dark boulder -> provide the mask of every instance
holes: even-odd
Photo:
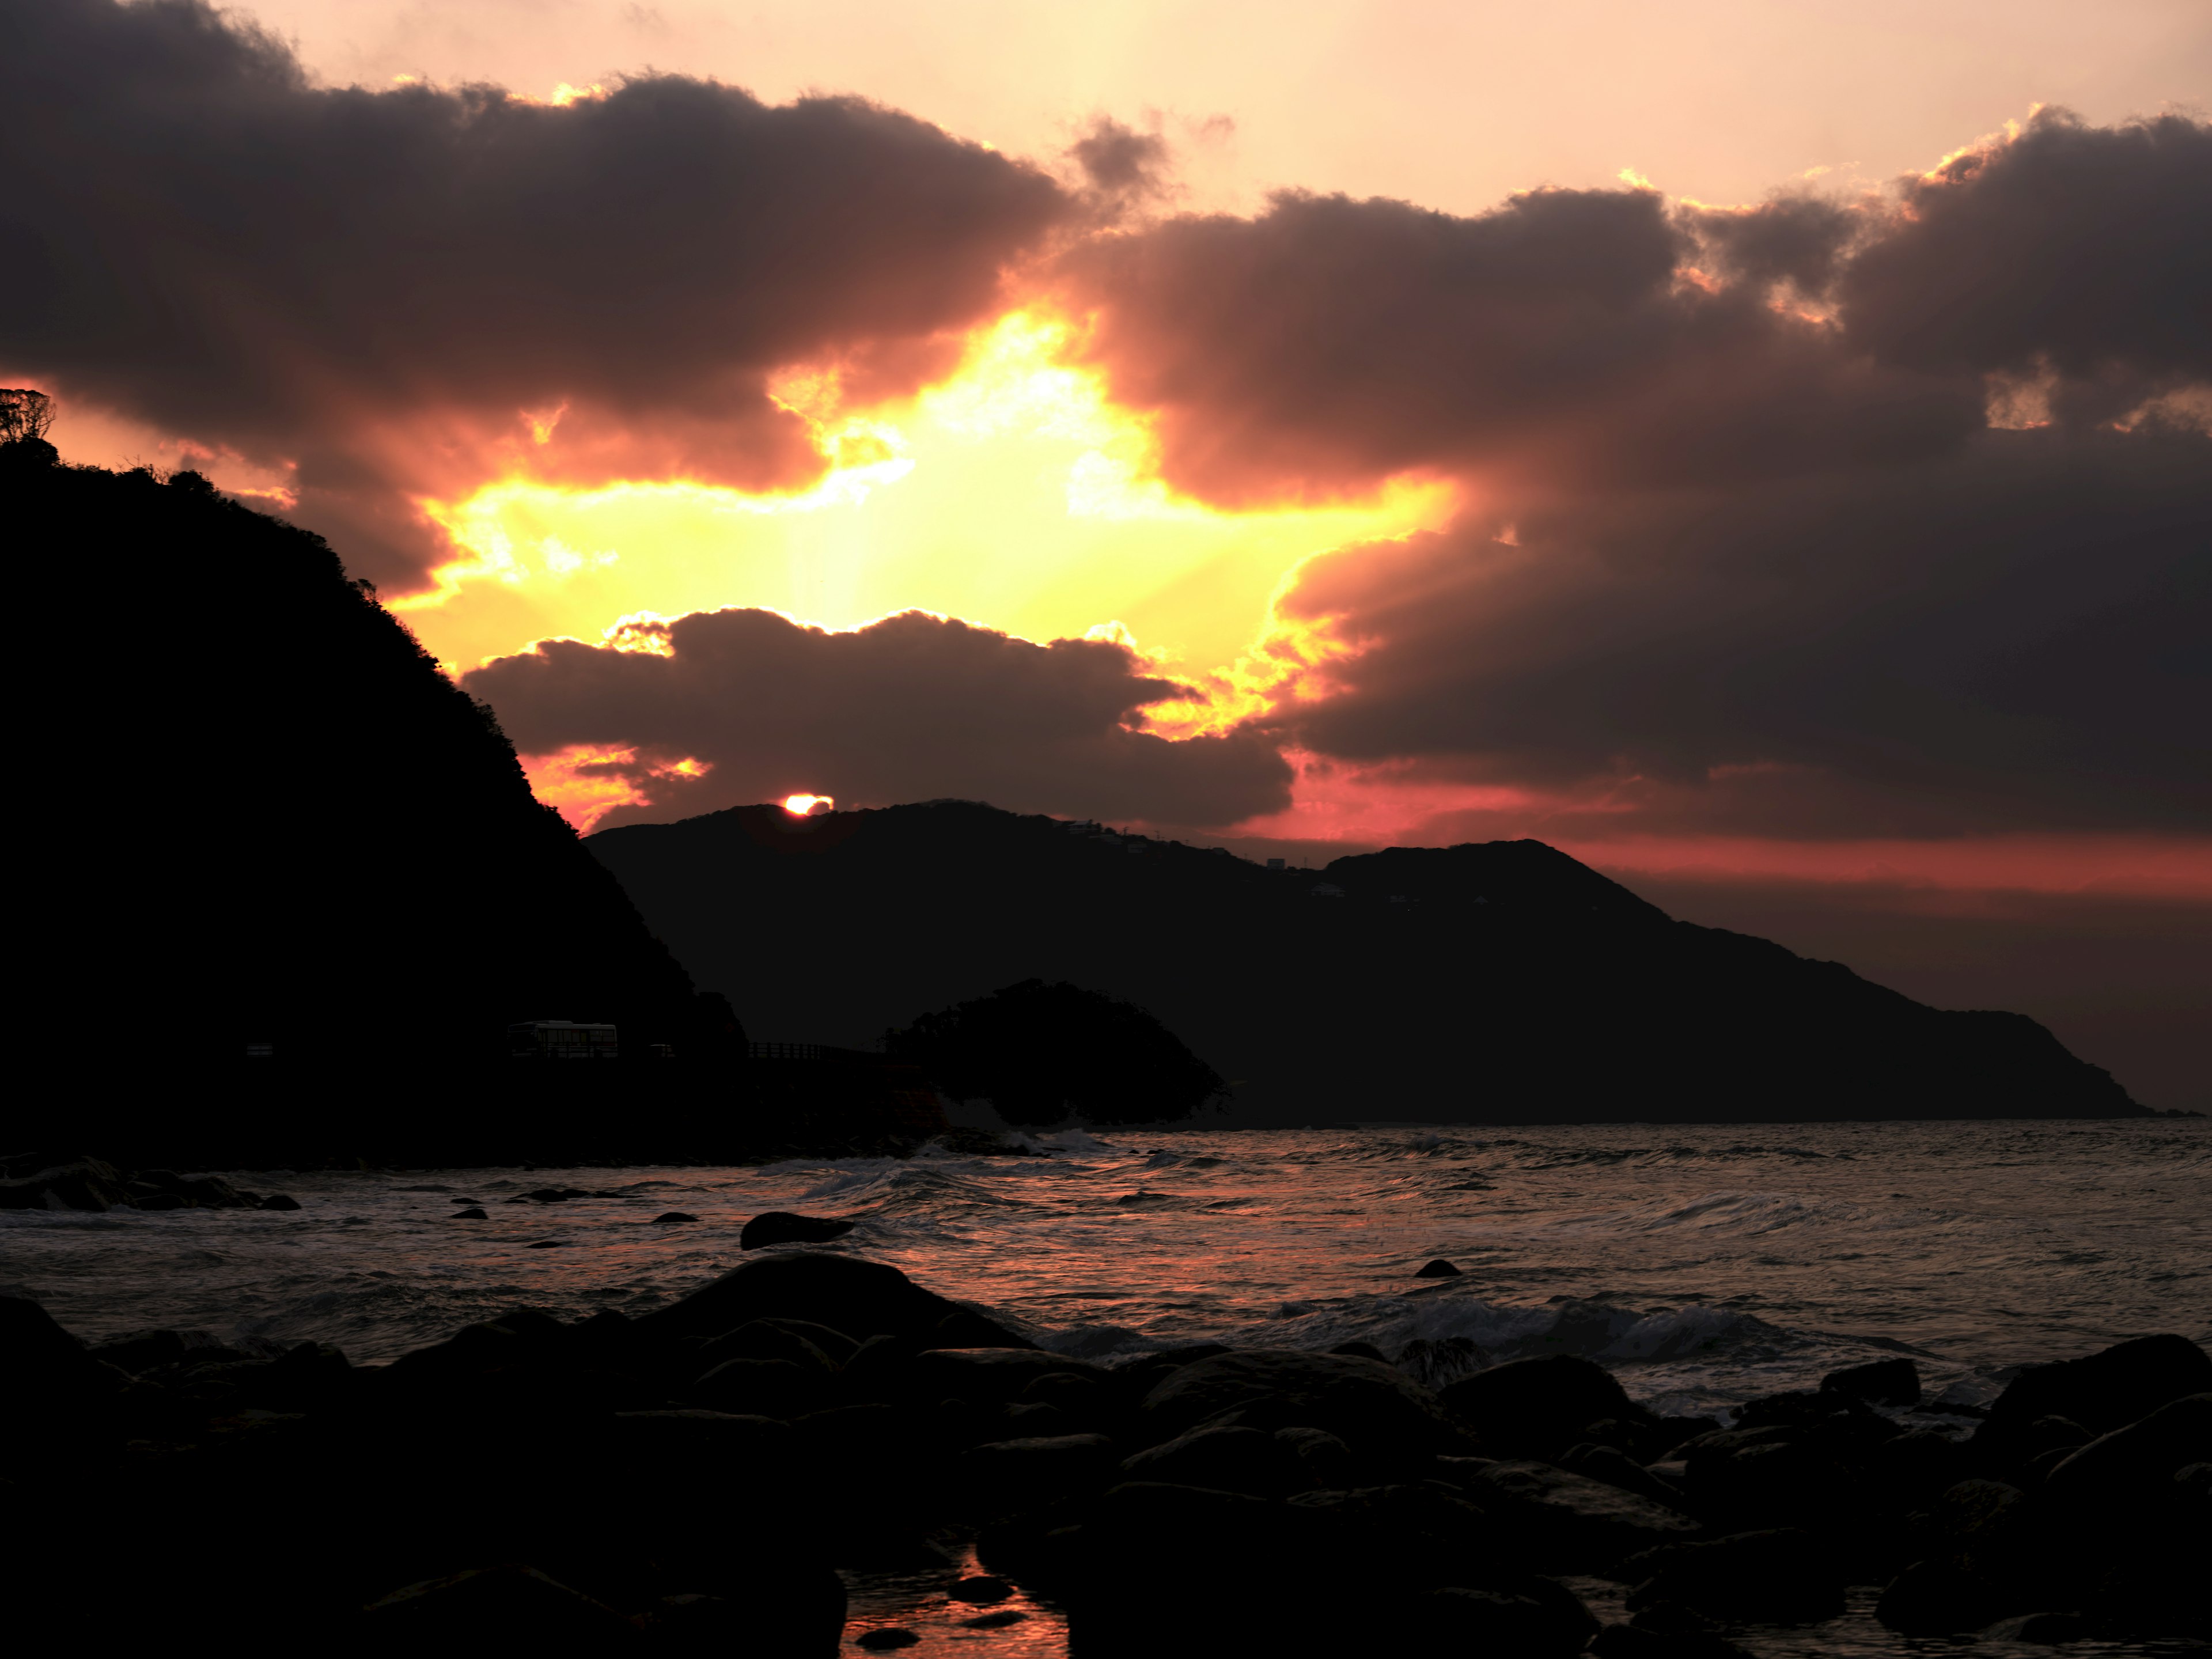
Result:
[[[1443,1279],[1461,1276],[1461,1271],[1452,1261],[1439,1258],[1431,1260],[1417,1271],[1413,1276],[1421,1279]]]
[[[1550,1459],[1587,1437],[1582,1431],[1594,1422],[1608,1418],[1646,1431],[1656,1426],[1652,1414],[1630,1400],[1610,1371],[1585,1358],[1562,1354],[1512,1361],[1463,1377],[1447,1385],[1438,1395],[1446,1412],[1475,1434],[1486,1451],[1502,1457]]]
[[[854,1645],[865,1651],[893,1651],[920,1644],[922,1638],[912,1629],[902,1626],[878,1626],[854,1638]]]
[[[1586,1443],[1571,1449],[1558,1458],[1559,1466],[1575,1474],[1607,1484],[1670,1508],[1680,1509],[1685,1502],[1682,1492],[1615,1446]]]
[[[817,1345],[790,1327],[790,1322],[755,1320],[708,1341],[698,1349],[697,1362],[702,1374],[720,1364],[738,1358],[787,1360],[805,1369],[826,1374],[837,1370],[839,1365]]]
[[[714,1365],[685,1389],[685,1397],[697,1407],[720,1413],[785,1419],[828,1405],[824,1369],[805,1366],[788,1359],[738,1358]]]
[[[1984,1640],[2038,1645],[2055,1645],[2082,1640],[2099,1634],[2093,1622],[2076,1612],[2039,1612],[2003,1620],[1978,1632]]]
[[[1634,1586],[1626,1603],[1632,1612],[1659,1607],[1685,1608],[1719,1621],[1802,1625],[1835,1617],[1844,1612],[1846,1574],[1832,1544],[1802,1529],[1770,1529],[1662,1547],[1636,1554],[1621,1564],[1615,1576]]]
[[[2018,1374],[1990,1407],[1988,1419],[1977,1438],[1995,1441],[2011,1438],[2043,1417],[2062,1415],[2099,1436],[2142,1419],[2173,1399],[2212,1391],[2212,1355],[2183,1336],[2160,1334],[2131,1340],[2079,1358],[2028,1367]]]
[[[300,1210],[303,1207],[300,1201],[288,1194],[272,1194],[262,1197],[256,1206],[260,1210],[272,1212],[292,1212]]]
[[[1839,1370],[1824,1376],[1820,1387],[1823,1392],[1838,1393],[1876,1405],[1908,1407],[1918,1405],[1923,1388],[1916,1364],[1909,1358],[1898,1358]]]
[[[100,1212],[127,1203],[131,1196],[115,1168],[94,1158],[79,1158],[28,1171],[19,1178],[0,1179],[0,1209],[65,1209]]]
[[[961,1487],[973,1512],[987,1517],[1039,1507],[1066,1498],[1100,1491],[1119,1477],[1113,1443],[1102,1434],[1023,1437],[975,1445],[961,1455],[956,1468]]]
[[[807,1217],[791,1212],[769,1211],[753,1218],[745,1224],[740,1234],[740,1249],[748,1250],[783,1243],[822,1243],[840,1238],[854,1231],[856,1224],[846,1219]]]
[[[901,1391],[912,1398],[930,1401],[951,1399],[991,1406],[1011,1407],[1018,1403],[1043,1406],[1049,1402],[1029,1391],[1044,1377],[1066,1376],[1105,1385],[1110,1374],[1091,1363],[1031,1348],[994,1347],[930,1347],[913,1355],[902,1368],[898,1380]]]
[[[1430,1640],[1455,1650],[1525,1656],[1525,1659],[1563,1659],[1582,1652],[1600,1624],[1565,1586],[1556,1586],[1557,1596],[1493,1589],[1449,1587],[1430,1592],[1419,1609],[1419,1621]]]
[[[1997,1585],[1956,1561],[1939,1559],[1914,1562],[1885,1588],[1875,1608],[1876,1620],[1886,1627],[1905,1636],[1941,1637],[1978,1631],[2006,1614],[2005,1597]]]
[[[1478,1474],[1466,1486],[1472,1502],[1507,1527],[1540,1570],[1552,1571],[1604,1572],[1640,1551],[1699,1536],[1705,1529],[1689,1516],[1638,1494],[1536,1461],[1503,1462]]]
[[[1271,1433],[1241,1426],[1202,1426],[1123,1460],[1121,1466],[1127,1479],[1210,1488],[1265,1497],[1282,1497],[1313,1488],[1316,1485],[1296,1444]]]
[[[27,1297],[0,1295],[0,1388],[10,1400],[37,1404],[106,1387],[106,1380],[120,1375],[92,1356],[80,1339],[60,1326],[40,1304]]]
[[[1363,1340],[1352,1340],[1334,1346],[1328,1352],[1331,1353],[1370,1359],[1388,1364],[1387,1356],[1372,1344]]]
[[[1862,1521],[1869,1497],[1861,1457],[1855,1449],[1826,1437],[1784,1424],[1758,1428],[1722,1431],[1699,1437],[1683,1449],[1685,1498],[1690,1510],[1723,1530],[1736,1531],[1803,1525],[1820,1531],[1850,1528]]]
[[[1291,1450],[1304,1470],[1299,1489],[1322,1488],[1347,1489],[1362,1484],[1363,1472],[1358,1459],[1345,1441],[1324,1430],[1302,1425],[1275,1430],[1274,1437]]]
[[[1606,1626],[1592,1640],[1587,1651],[1601,1659],[1752,1659],[1746,1650],[1717,1634],[1700,1632],[1662,1632],[1632,1623],[1617,1623]]]
[[[368,1605],[361,1620],[361,1635],[371,1650],[430,1649],[448,1651],[479,1647],[495,1651],[520,1645],[568,1653],[629,1650],[643,1644],[641,1629],[611,1608],[527,1565],[474,1569],[397,1589]]]
[[[2137,1422],[2112,1431],[2068,1454],[2048,1474],[2043,1484],[2051,1499],[2074,1506],[2120,1507],[2140,1510],[2156,1496],[2165,1498],[2177,1473],[2191,1465],[2212,1460],[2212,1392],[2172,1400]]]
[[[1269,1431],[1288,1427],[1318,1427],[1335,1435],[1364,1457],[1384,1461],[1413,1461],[1464,1449],[1462,1437],[1438,1409],[1436,1397],[1389,1365],[1359,1358],[1292,1351],[1256,1350],[1221,1354],[1181,1367],[1164,1378],[1146,1398],[1140,1409],[1147,1436],[1156,1442],[1169,1439],[1234,1410],[1243,1426]]]
[[[1492,1515],[1437,1482],[1419,1481],[1337,1491],[1317,1491],[1293,1497],[1285,1506],[1297,1517],[1310,1547],[1346,1578],[1372,1588],[1418,1590],[1452,1584],[1490,1584],[1501,1576],[1523,1570],[1520,1541]]]
[[[791,1252],[750,1259],[672,1304],[636,1321],[642,1332],[658,1340],[692,1334],[714,1336],[756,1319],[784,1318],[817,1322],[858,1338],[880,1334],[932,1341],[949,1316],[958,1314],[990,1330],[989,1339],[968,1345],[1027,1349],[1033,1345],[918,1285],[893,1267],[843,1255]]]
[[[696,1224],[698,1218],[695,1215],[678,1211],[669,1211],[654,1217],[649,1225]]]
[[[453,1212],[448,1218],[465,1220],[482,1220],[489,1218],[487,1213],[483,1208],[471,1207]]]
[[[980,1575],[963,1577],[950,1588],[946,1593],[949,1600],[970,1605],[992,1606],[1007,1600],[1012,1593],[1012,1587],[1003,1578],[993,1576]]]

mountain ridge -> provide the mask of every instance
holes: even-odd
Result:
[[[848,1042],[1020,979],[1063,980],[1136,1002],[1238,1085],[1234,1120],[1256,1124],[1359,1118],[1504,1122],[2138,1115],[2146,1109],[2025,1015],[1937,1009],[1766,940],[1679,921],[1540,842],[1492,842],[1347,855],[1321,870],[1271,870],[1229,854],[954,800],[799,817],[771,805],[738,807],[671,824],[624,826],[585,840],[703,984],[727,994],[760,1031]]]

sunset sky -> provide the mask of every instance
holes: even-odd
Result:
[[[1947,1006],[2020,1006],[2154,1105],[2212,1105],[2196,1023],[2211,1018],[2212,786],[2207,551],[2212,542],[2212,13],[2198,0],[2020,3],[1121,4],[283,0],[217,15],[195,4],[0,0],[0,95],[16,111],[0,232],[37,253],[0,267],[0,381],[54,393],[65,457],[187,465],[320,532],[516,738],[538,791],[580,827],[657,821],[810,790],[854,806],[953,794],[1319,860],[1342,848],[1538,836],[1685,915],[1770,935]]]

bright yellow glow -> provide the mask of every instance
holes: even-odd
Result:
[[[786,798],[781,804],[786,811],[796,817],[810,817],[834,811],[835,802],[832,797],[806,793],[795,793]]]
[[[760,606],[830,629],[852,629],[905,609],[929,610],[1035,639],[1109,635],[1137,647],[1164,672],[1230,702],[1164,710],[1156,730],[1206,730],[1326,650],[1317,641],[1273,623],[1273,599],[1299,562],[1329,548],[1441,525],[1455,503],[1445,482],[1398,481],[1362,501],[1227,513],[1176,496],[1157,477],[1148,423],[1109,403],[1097,376],[1064,362],[1069,323],[1018,312],[977,332],[953,375],[912,398],[862,410],[845,407],[834,371],[793,371],[771,387],[777,402],[808,421],[831,468],[814,486],[793,495],[757,495],[682,479],[571,489],[517,474],[456,501],[422,502],[465,556],[437,571],[434,587],[396,603],[438,659],[457,672],[553,635],[623,643],[627,623],[727,606]],[[525,416],[549,430],[557,410]]]

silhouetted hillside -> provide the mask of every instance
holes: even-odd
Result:
[[[885,1033],[885,1050],[919,1066],[939,1091],[962,1101],[988,1098],[1009,1124],[1048,1127],[1074,1114],[1097,1125],[1187,1119],[1224,1094],[1224,1080],[1147,1012],[1126,1001],[1076,986],[1031,979],[1001,988],[990,995],[921,1015],[908,1026]]]
[[[728,994],[763,1030],[847,1042],[1020,979],[1065,980],[1137,1003],[1233,1080],[1239,1121],[1363,1118],[1492,1121],[2123,1115],[2142,1112],[2105,1072],[2074,1059],[2044,1027],[2014,1013],[1940,1012],[1765,940],[1679,922],[1565,854],[1534,842],[1392,851],[1337,860],[1322,872],[1271,871],[1221,852],[1118,838],[971,803],[945,802],[798,819],[773,806],[744,807],[671,825],[623,827],[586,842],[704,984]]]
[[[614,1020],[631,1053],[658,1039],[697,1050],[743,1039],[695,1001],[689,978],[556,813],[538,805],[493,717],[447,681],[404,627],[353,582],[322,539],[220,497],[199,477],[56,466],[46,445],[0,448],[0,510],[17,563],[46,601],[20,614],[45,672],[17,724],[18,775],[35,889],[27,932],[40,1019],[25,1038],[58,1048],[88,1079],[81,1097],[141,1064],[180,1084],[207,1066],[225,1093],[143,1096],[149,1112],[218,1130],[237,1109],[236,1081],[307,1072],[335,1083],[382,1075],[448,1082],[454,1063],[505,1064],[505,1024],[525,1018]],[[389,1115],[417,1101],[404,1087],[384,1091]],[[274,1063],[245,1061],[248,1043],[273,1044]]]

